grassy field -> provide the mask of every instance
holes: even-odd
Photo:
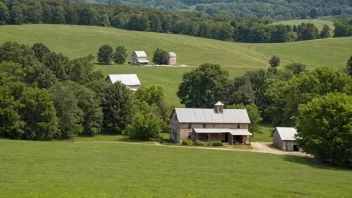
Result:
[[[123,65],[113,65],[103,66],[97,65],[105,75],[115,73],[137,73],[143,85],[160,85],[164,88],[166,97],[170,104],[180,106],[179,101],[176,96],[177,88],[182,79],[182,74],[203,63],[208,62],[222,64],[229,72],[231,79],[248,71],[266,67],[271,56],[278,55],[281,59],[281,63],[284,64],[291,62],[300,62],[308,65],[309,70],[324,66],[334,68],[339,68],[343,67],[351,54],[350,49],[352,45],[352,37],[345,38],[317,40],[291,43],[271,44],[253,44],[226,42],[181,35],[165,34],[121,30],[113,28],[94,27],[88,26],[54,25],[23,25],[19,26],[0,26],[0,43],[7,41],[18,41],[18,42],[31,45],[37,42],[45,43],[51,49],[56,52],[60,52],[72,58],[93,54],[95,55],[99,47],[104,44],[110,44],[111,46],[124,45],[128,50],[129,55],[135,50],[145,50],[151,61],[153,52],[158,47],[167,50],[177,52],[177,62],[191,67],[142,67]]]
[[[77,144],[58,142],[37,142],[0,140],[0,175],[1,197],[349,197],[352,193],[350,186],[352,182],[352,171],[337,169],[316,163],[311,159],[295,156],[283,156],[259,153],[209,150],[153,146],[153,145],[91,143],[87,144]]]
[[[276,24],[293,25],[300,25],[302,23],[311,23],[315,24],[316,27],[320,30],[322,30],[324,24],[328,25],[333,31],[334,28],[333,21],[326,20],[314,19],[303,19],[299,20],[292,20],[280,21],[273,23]]]

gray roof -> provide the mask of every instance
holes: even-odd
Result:
[[[174,112],[176,113],[179,122],[182,123],[245,123],[249,124],[250,120],[246,109],[225,109],[224,108],[223,113],[215,113],[214,109],[210,109],[190,108],[175,108]]]
[[[295,128],[291,127],[276,127],[276,131],[277,131],[282,141],[283,140],[294,141],[296,140],[295,135],[297,134],[297,130]]]
[[[252,134],[247,130],[249,129],[236,129],[220,128],[194,128],[194,131],[197,133],[231,133],[233,135],[247,135],[252,136]]]
[[[219,106],[224,106],[224,104],[220,101],[219,101],[214,105]]]
[[[146,58],[147,56],[145,52],[143,51],[134,51],[134,53],[135,53],[137,57],[142,58],[140,57]]]
[[[137,75],[135,74],[112,74],[107,77],[110,78],[112,84],[113,83],[120,82],[125,85],[127,86],[140,85],[142,85],[141,84]]]

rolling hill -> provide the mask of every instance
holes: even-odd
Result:
[[[72,58],[80,57],[90,54],[96,55],[99,47],[104,44],[108,44],[114,47],[121,45],[125,45],[129,54],[136,50],[142,50],[146,51],[151,61],[153,52],[156,48],[160,48],[177,53],[177,63],[188,66],[174,67],[142,67],[123,65],[96,66],[102,70],[104,74],[115,73],[138,73],[143,85],[150,85],[154,84],[162,86],[166,93],[166,97],[171,104],[180,105],[176,95],[177,87],[181,81],[183,73],[190,70],[199,65],[206,62],[222,64],[229,71],[231,78],[242,74],[246,71],[267,67],[269,58],[274,55],[278,55],[281,59],[282,65],[291,62],[298,62],[307,64],[309,69],[313,69],[319,67],[329,67],[338,69],[344,66],[351,53],[352,37],[308,41],[291,43],[269,44],[256,44],[225,42],[214,40],[181,35],[166,34],[120,30],[119,29],[88,26],[58,25],[22,25],[20,26],[0,26],[0,43],[7,41],[16,41],[25,44],[31,45],[37,42],[41,42],[45,44],[52,50],[56,52],[60,52]]]

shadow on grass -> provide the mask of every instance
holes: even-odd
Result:
[[[284,154],[283,159],[286,161],[303,165],[307,165],[312,167],[315,168],[322,169],[339,171],[342,170],[349,170],[351,171],[352,169],[350,169],[343,167],[339,167],[324,163],[317,160],[316,159],[304,156],[285,155]]]

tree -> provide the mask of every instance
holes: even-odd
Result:
[[[39,62],[44,63],[47,58],[48,54],[50,53],[50,49],[45,45],[41,43],[35,43],[32,47],[33,52],[34,50],[35,55]]]
[[[158,138],[161,131],[160,124],[161,126],[161,121],[158,117],[151,113],[144,115],[140,114],[136,115],[133,120],[133,123],[127,126],[123,133],[124,134],[129,136],[129,138],[139,140],[149,140],[154,138]]]
[[[52,70],[39,63],[37,63],[30,66],[24,67],[23,69],[25,74],[26,80],[27,83],[30,84],[37,86],[40,88],[49,88],[53,86],[58,80],[56,76],[52,71]]]
[[[276,68],[280,65],[280,58],[277,56],[273,56],[269,61],[270,66],[275,69]]]
[[[85,85],[90,82],[95,81],[103,80],[104,78],[103,74],[102,74],[101,70],[97,70],[92,62],[95,58],[94,56],[90,55],[89,56],[77,58],[72,60],[70,60],[68,70],[69,70],[68,74],[70,80],[76,82],[80,84],[84,84]]]
[[[297,74],[296,75],[306,71],[306,65],[299,63],[293,63],[285,65],[285,69],[289,70],[293,72],[293,74]]]
[[[22,9],[18,6],[13,6],[10,12],[11,19],[11,23],[14,24],[19,25],[23,24],[24,20],[23,22],[23,18]]]
[[[248,76],[241,76],[243,77],[239,77],[235,78],[234,83],[234,85],[231,91],[231,93],[232,93],[230,98],[229,101],[230,104],[244,104],[242,105],[254,104],[255,100],[255,96],[250,80]]]
[[[296,125],[298,132],[298,144],[302,147],[304,151],[312,155],[317,159],[330,164],[342,166],[352,167],[352,97],[345,94],[330,93],[326,95],[318,98],[315,98],[310,102],[299,107],[299,114],[295,117]]]
[[[104,90],[103,97],[101,105],[104,115],[103,125],[105,133],[114,134],[121,134],[123,130],[127,127],[128,124],[131,124],[133,115],[132,114],[133,110],[132,105],[133,104],[131,92],[126,86],[118,82],[113,84],[112,84]]]
[[[352,76],[352,55],[347,62],[346,67],[346,72],[348,75]]]
[[[249,126],[249,131],[252,133],[260,133],[259,123],[262,119],[258,110],[257,106],[256,106],[252,104],[248,105],[239,104],[236,104],[229,106],[228,109],[246,109],[250,120],[251,122]]]
[[[100,47],[98,53],[97,52],[98,62],[101,64],[110,64],[112,60],[113,56],[113,48],[111,46],[107,45],[104,45]]]
[[[23,129],[24,133],[22,139],[33,140],[49,140],[54,138],[59,135],[58,130],[58,120],[54,106],[50,99],[50,95],[48,91],[43,89],[33,88],[27,87],[29,88],[24,89],[22,96],[19,100],[23,107],[19,112],[21,119],[24,123],[24,127]]]
[[[331,32],[331,28],[327,25],[325,24],[324,23],[323,28],[320,34],[320,38],[327,38],[331,37],[330,30]]]
[[[157,48],[155,52],[154,50],[153,58],[153,62],[160,65],[166,65],[168,62],[168,52],[162,49]]]
[[[189,108],[208,108],[212,107],[217,101],[221,101],[226,102],[228,90],[230,86],[228,78],[228,72],[222,69],[220,65],[216,64],[205,63],[201,65],[196,69],[192,71],[188,72],[184,74],[182,82],[179,86],[178,90],[177,95],[181,100],[182,104]]]
[[[82,110],[78,106],[78,100],[75,95],[70,86],[66,86],[63,84],[57,84],[50,90],[51,94],[51,100],[53,101],[56,111],[56,115],[59,119],[59,123],[60,137],[63,138],[69,138],[74,137],[82,133],[83,129],[81,125],[83,118],[83,114]]]
[[[149,105],[156,104],[160,103],[163,99],[164,97],[164,95],[162,87],[152,85],[154,86],[146,87],[142,87],[135,92],[134,95],[137,100],[144,101]]]
[[[314,9],[311,9],[309,14],[312,19],[316,19],[318,15],[318,10],[316,8],[312,8]]]
[[[126,61],[128,55],[127,54],[127,48],[126,50],[124,46],[118,46],[116,49],[116,50],[113,56],[114,62],[117,64],[124,64]]]
[[[267,90],[266,95],[270,105],[268,108],[271,115],[275,121],[274,124],[278,125],[293,126],[294,124],[292,118],[298,114],[298,109],[299,105],[308,103],[310,101],[314,98],[325,95],[329,93],[341,93],[352,94],[352,79],[344,73],[328,68],[320,68],[308,73],[303,73],[287,81],[279,81],[276,83],[270,84]]]
[[[2,2],[0,2],[0,25],[5,25],[9,20],[9,10],[7,6]]]
[[[48,53],[44,62],[44,65],[52,71],[56,76],[59,80],[63,81],[68,79],[68,70],[70,69],[69,66],[69,58],[61,53],[58,54],[54,52],[49,52],[51,53]]]
[[[0,47],[0,63],[3,61],[12,61],[20,64],[24,67],[33,65],[38,63],[37,59],[36,61],[35,55],[32,49],[26,45],[22,45],[16,42],[8,41],[3,43]]]

